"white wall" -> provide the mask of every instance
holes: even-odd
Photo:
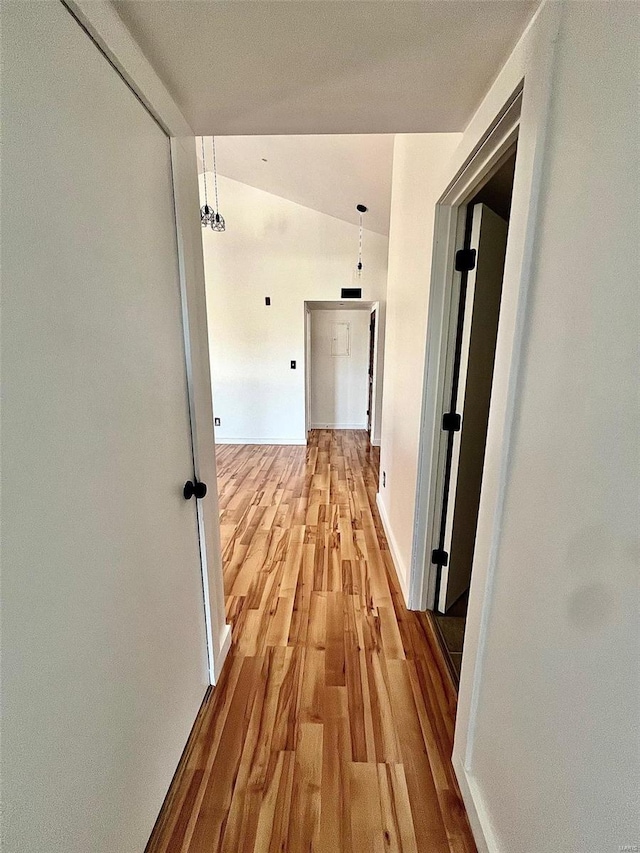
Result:
[[[312,310],[310,314],[311,334],[311,428],[367,429],[369,341],[370,314],[368,310]],[[332,343],[336,324],[349,324],[349,355],[332,355]]]
[[[304,300],[339,300],[341,287],[352,287],[352,273],[357,259],[358,227],[233,180],[220,177],[219,182],[220,206],[228,227],[222,234],[203,229],[203,234],[214,405],[221,422],[215,433],[220,441],[305,443]],[[364,251],[363,300],[380,302],[383,323],[386,283],[387,238],[365,230]],[[271,296],[271,307],[265,307],[265,296]],[[297,360],[297,369],[290,369],[290,360]]]
[[[410,175],[416,180],[424,166],[418,139],[397,137],[391,221],[382,467],[387,469],[387,493],[381,488],[380,503],[396,546],[394,555],[400,574],[408,563],[417,443],[418,401],[409,421],[395,378],[404,363],[416,364],[415,391],[421,385],[424,330],[406,308],[416,299],[426,301],[431,253],[432,205],[474,149],[495,113],[526,74],[518,158],[543,174],[539,208],[529,201],[530,186],[517,165],[509,243],[531,248],[531,266],[524,264],[523,292],[530,291],[525,308],[518,305],[520,283],[509,281],[512,251],[508,247],[503,312],[514,318],[515,339],[499,336],[494,384],[514,401],[514,410],[492,411],[487,448],[492,484],[501,494],[491,509],[482,495],[453,758],[481,849],[508,853],[550,853],[559,849],[599,853],[638,843],[639,749],[637,723],[640,647],[637,614],[640,515],[638,501],[639,466],[638,335],[640,316],[638,281],[638,12],[632,3],[566,3],[551,80],[551,112],[547,121],[544,105],[547,55],[553,51],[558,4],[549,4],[510,58],[436,183],[413,233],[398,211],[400,192],[408,205],[412,197]],[[405,516],[394,510],[397,470],[410,474]],[[401,263],[420,271],[402,290]],[[510,428],[502,435],[493,420],[507,417]],[[417,329],[410,350],[403,331]],[[476,670],[466,648],[478,649]],[[511,361],[513,339],[521,360]]]
[[[387,298],[387,314],[382,415],[381,471],[385,471],[386,487],[380,482],[379,505],[402,586],[407,596],[412,542],[423,374],[435,205],[441,192],[445,168],[462,134],[399,134],[395,138],[389,247]]]
[[[638,844],[639,743],[638,739],[639,645],[637,584],[640,559],[638,345],[640,306],[638,250],[639,214],[638,10],[633,4],[567,3],[558,43],[527,308],[525,317],[502,514],[493,524],[495,561],[469,772],[499,850],[508,853],[551,853],[560,849],[579,853],[600,853]],[[470,693],[472,674],[463,665],[463,691]],[[492,446],[491,423],[488,450],[494,459],[500,450]],[[472,587],[473,607],[482,591]]]

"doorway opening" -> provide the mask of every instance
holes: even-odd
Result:
[[[389,134],[238,136],[215,136],[215,176],[213,171],[214,138],[197,139],[196,152],[199,159],[201,206],[206,205],[205,190],[218,186],[220,211],[227,225],[223,234],[206,225],[202,230],[212,390],[216,411],[216,444],[306,445],[310,422],[308,383],[304,368],[305,336],[303,321],[306,302],[343,302],[348,309],[378,303],[379,340],[375,397],[382,384],[384,324],[394,136]],[[362,411],[348,421],[367,431],[366,376]],[[373,414],[372,443],[380,444],[381,403]],[[367,207],[364,216],[358,208]]]
[[[455,266],[461,277],[454,333],[448,355],[451,378],[450,394],[442,423],[445,464],[441,486],[440,517],[435,519],[438,539],[432,553],[432,562],[436,567],[434,613],[438,636],[455,681],[459,682],[481,488],[508,231],[516,156],[515,144],[466,204],[464,216],[464,246],[456,252]]]
[[[341,429],[366,430],[372,442],[379,408],[380,384],[377,380],[377,368],[379,325],[377,321],[378,302],[313,301],[305,303],[305,409],[308,432],[314,429]]]
[[[376,334],[377,312],[375,306],[371,312],[370,316],[369,331],[369,352],[368,375],[368,394],[367,417],[367,431],[371,441],[374,412],[374,384],[375,372],[376,350]]]

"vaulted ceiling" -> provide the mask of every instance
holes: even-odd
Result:
[[[180,106],[196,134],[236,135],[447,132],[462,131],[539,4],[528,0],[272,0],[112,0],[120,16]]]
[[[364,225],[369,230],[387,235],[389,228],[393,143],[394,135],[296,135],[292,136],[240,136],[216,137],[217,168],[220,174],[354,224],[358,223],[357,203],[364,203],[369,209],[364,218]],[[212,166],[211,139],[205,138],[205,154],[208,169]]]

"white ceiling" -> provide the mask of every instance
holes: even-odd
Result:
[[[363,219],[365,228],[388,236],[389,225],[393,147],[393,135],[299,135],[295,136],[260,136],[216,137],[217,173],[354,224],[359,222],[355,204],[362,203],[369,208]],[[208,170],[212,167],[211,138],[205,138],[205,150]],[[201,151],[198,139],[197,152]]]
[[[223,135],[274,134],[445,132],[462,131],[537,7],[537,0],[463,0],[258,0],[112,0],[121,17],[177,101],[195,133]]]

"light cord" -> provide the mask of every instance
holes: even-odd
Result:
[[[215,206],[216,213],[219,213],[218,192],[217,180],[216,157],[215,141],[215,137],[212,137],[213,162],[214,182]]]
[[[204,190],[204,194],[205,206],[208,206],[207,193],[206,166],[205,151],[204,136],[202,136],[201,139],[202,150],[203,168]]]

